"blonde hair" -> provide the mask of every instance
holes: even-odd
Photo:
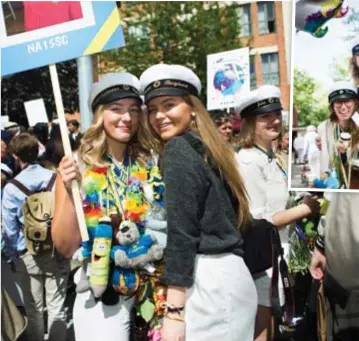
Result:
[[[92,124],[86,132],[81,140],[81,143],[79,149],[79,154],[81,159],[86,165],[90,166],[105,167],[110,164],[105,159],[106,154],[109,150],[107,140],[107,136],[104,127],[104,120],[103,116],[104,112],[104,107],[100,104],[95,112]],[[144,164],[151,154],[151,152],[155,147],[152,140],[147,121],[144,117],[144,113],[140,109],[138,129],[136,133],[128,143],[128,149],[129,155],[141,163]]]
[[[200,137],[206,146],[206,162],[210,157],[219,168],[221,175],[227,182],[233,194],[238,199],[238,209],[237,209],[239,229],[244,231],[247,225],[251,220],[248,197],[243,181],[239,173],[235,159],[233,150],[229,143],[224,140],[218,133],[217,129],[208,113],[202,103],[197,97],[190,95],[182,97],[186,103],[191,106],[192,110],[196,115],[192,122],[190,130],[200,136]]]

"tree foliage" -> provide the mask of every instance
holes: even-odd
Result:
[[[52,113],[56,112],[55,101],[53,95],[49,69],[47,66],[3,77],[1,85],[1,115],[9,115],[9,119],[27,127],[28,123],[24,106],[24,102],[40,98],[43,98],[49,119],[51,119]],[[57,68],[65,112],[71,113],[77,110],[79,106],[78,97],[77,70],[76,60],[69,61],[57,64]]]
[[[136,5],[126,2],[122,9],[125,23],[126,46],[120,49],[109,51],[100,56],[104,66],[101,72],[105,73],[110,71],[123,69],[138,76],[148,67],[161,62],[169,64],[181,64],[192,68],[201,79],[203,99],[205,99],[206,81],[206,59],[209,54],[240,48],[241,44],[239,40],[240,30],[240,21],[238,16],[236,4],[225,6],[219,2],[174,2],[170,1],[164,2],[137,2]]]
[[[328,114],[328,109],[326,103],[326,97],[320,94],[320,88],[313,78],[312,78],[305,72],[296,68],[294,71],[294,80],[293,97],[294,105],[298,113],[298,118],[299,126],[307,126],[311,124],[316,126],[322,121],[327,118]]]

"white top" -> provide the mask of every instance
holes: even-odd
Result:
[[[304,155],[308,155],[308,156],[319,151],[319,150],[316,144],[316,139],[319,135],[314,131],[309,131],[304,137]]]
[[[265,219],[272,222],[272,216],[277,212],[285,210],[290,196],[287,187],[287,179],[278,165],[276,160],[269,161],[268,156],[261,151],[255,148],[241,149],[236,155],[236,160],[247,191],[250,199],[250,211],[254,219]],[[280,230],[283,237],[282,242],[287,242],[288,236],[284,237],[284,230]]]

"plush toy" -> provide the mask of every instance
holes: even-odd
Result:
[[[115,290],[122,294],[126,294],[127,295],[136,291],[139,284],[139,279],[135,268],[142,268],[146,269],[149,264],[150,263],[156,260],[160,260],[163,256],[163,249],[156,244],[156,238],[151,235],[147,235],[141,236],[135,223],[126,220],[121,223],[116,238],[119,244],[112,247],[111,256],[115,263],[115,269],[112,278],[112,283]]]
[[[95,298],[100,298],[107,287],[110,265],[110,256],[112,241],[112,233],[111,218],[105,217],[100,219],[97,227],[95,228],[92,252],[90,252],[88,247],[83,246],[76,251],[73,257],[73,259],[83,263],[80,275],[80,279],[76,290],[80,293],[91,289]],[[88,262],[91,256],[91,263]]]

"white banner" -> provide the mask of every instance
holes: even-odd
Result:
[[[249,57],[249,47],[240,49],[213,54],[207,56],[207,109],[210,110],[234,107],[241,97],[247,95],[250,90],[250,80]]]
[[[42,98],[34,100],[25,102],[24,103],[24,104],[28,121],[30,127],[34,126],[37,123],[48,123],[48,118],[46,113],[46,109]]]

